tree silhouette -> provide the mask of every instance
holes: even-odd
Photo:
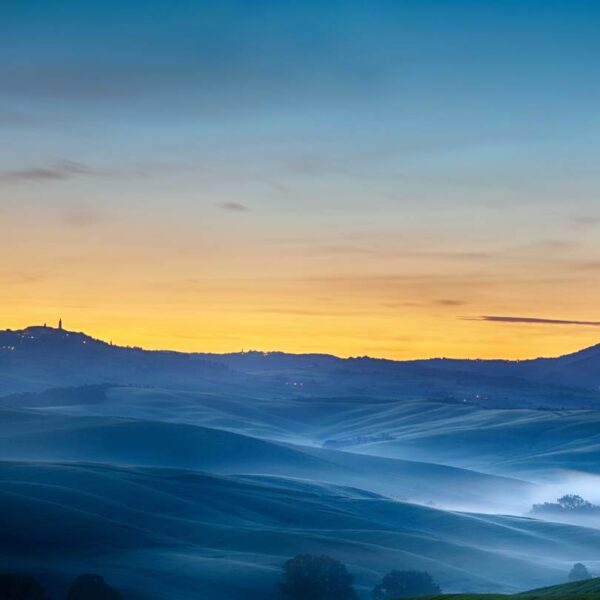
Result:
[[[35,578],[29,575],[9,573],[0,574],[0,598],[10,600],[47,600],[47,596],[42,586],[37,582]]]
[[[314,556],[309,554],[299,555],[283,563],[283,581],[278,586],[283,598],[287,600],[356,600],[357,596],[353,587],[353,576],[349,574],[344,564],[328,556]]]
[[[79,576],[74,582],[69,590],[67,600],[122,600],[121,594],[106,583],[101,576],[92,574],[85,574]]]
[[[372,596],[373,600],[391,600],[398,598],[438,594],[442,591],[429,573],[421,571],[403,571],[393,570],[384,576],[380,584],[375,587],[372,592]]]
[[[593,578],[584,564],[580,563],[575,563],[569,574],[568,579],[570,582],[574,582]]]
[[[579,495],[568,495],[561,496],[557,501],[560,506],[566,510],[579,510],[584,509],[593,508],[593,505],[589,502],[585,500]]]
[[[567,494],[557,499],[556,503],[552,503],[546,502],[542,504],[534,504],[532,508],[532,513],[547,513],[578,514],[596,514],[600,512],[600,506],[597,506],[578,495],[574,494]]]

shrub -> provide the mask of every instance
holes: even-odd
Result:
[[[74,582],[69,590],[67,600],[122,600],[121,594],[106,583],[101,576],[92,574],[85,574],[79,576]]]
[[[568,579],[570,582],[574,582],[593,578],[583,563],[575,563],[569,574]]]
[[[432,595],[441,593],[441,589],[435,582],[429,573],[421,571],[403,571],[393,570],[383,577],[382,581],[373,589],[372,594],[373,600],[391,600],[396,598],[411,597],[425,595]]]
[[[355,600],[357,596],[353,587],[353,576],[349,574],[344,564],[328,556],[315,556],[308,554],[294,556],[283,565],[283,582],[279,584],[279,589],[284,600]]]
[[[35,578],[30,575],[10,573],[0,574],[0,598],[12,600],[47,600],[45,589],[37,582]]]

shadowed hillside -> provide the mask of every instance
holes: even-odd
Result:
[[[578,559],[593,560],[600,543],[600,531],[521,518],[449,512],[395,501],[360,490],[285,478],[261,477],[225,477],[172,469],[123,468],[76,464],[27,464],[1,463],[0,468],[0,558],[7,569],[27,563],[30,572],[49,571],[70,580],[80,572],[101,572],[129,598],[163,599],[169,597],[193,600],[203,593],[215,600],[269,597],[283,561],[298,552],[333,554],[349,566],[361,590],[369,590],[383,573],[399,564],[433,572],[445,590],[512,590],[539,586],[562,578],[568,565]]]

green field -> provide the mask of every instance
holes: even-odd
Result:
[[[513,598],[516,600],[540,600],[544,599],[567,600],[600,600],[600,578],[594,578],[588,580],[537,589],[514,595],[480,594],[444,594],[433,596],[421,597],[420,600],[501,600],[509,598]]]

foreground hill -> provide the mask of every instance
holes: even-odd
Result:
[[[122,384],[149,385],[210,392],[240,394],[256,397],[339,397],[358,396],[392,400],[422,398],[458,402],[469,402],[484,406],[571,408],[600,406],[600,349],[594,348],[562,358],[519,362],[501,361],[463,361],[437,360],[405,362],[373,359],[368,357],[343,359],[327,355],[297,355],[255,352],[216,355],[150,351],[115,346],[79,333],[44,327],[30,327],[25,330],[0,332],[0,395],[23,391],[37,391],[58,386],[111,382]]]
[[[590,579],[537,589],[521,594],[523,596],[531,596],[535,595],[544,598],[556,598],[575,597],[584,594],[595,594],[600,598],[600,577]]]
[[[433,596],[421,597],[421,600],[506,600],[510,599],[517,600],[600,600],[600,578],[593,579],[543,588],[533,590],[514,595],[467,594],[441,594]]]
[[[384,573],[395,567],[429,570],[446,590],[491,591],[506,592],[535,587],[562,580],[573,562],[582,561],[593,566],[600,543],[600,531],[515,517],[450,512],[396,501],[356,489],[278,477],[227,477],[175,469],[126,468],[84,464],[45,464],[0,462],[0,559],[5,569],[23,569],[40,574],[49,590],[58,590],[80,572],[101,572],[131,600],[196,600],[200,596],[216,600],[263,600],[271,597],[284,560],[297,553],[329,554],[347,563],[361,592],[366,593]]]

